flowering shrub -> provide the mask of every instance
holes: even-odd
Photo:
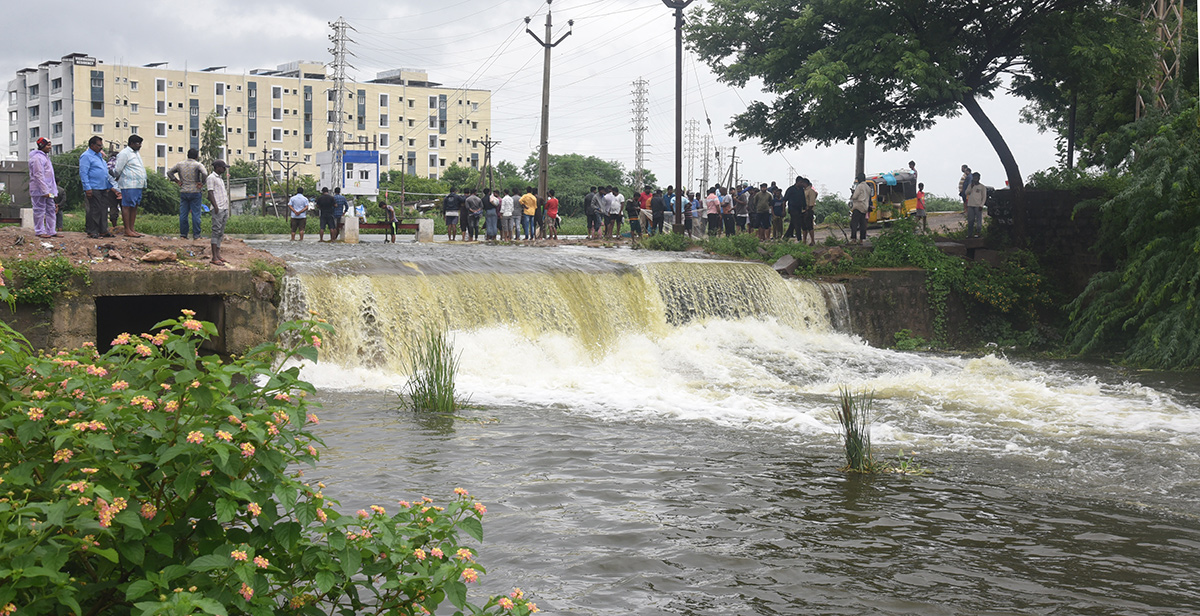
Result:
[[[304,342],[287,348],[269,343],[231,360],[197,356],[198,343],[217,333],[215,327],[185,311],[183,317],[159,323],[157,334],[121,335],[103,356],[91,344],[80,350],[38,356],[11,327],[0,325],[0,614],[148,615],[153,614],[429,614],[448,601],[460,614],[528,614],[538,610],[519,590],[476,605],[467,601],[467,586],[485,572],[472,549],[459,543],[459,531],[481,541],[483,506],[462,489],[444,506],[427,499],[400,503],[393,513],[379,505],[347,515],[321,493],[324,486],[303,483],[301,467],[315,463],[321,443],[309,430],[318,420],[305,401],[313,386],[298,379],[298,368],[280,369],[289,358],[315,359],[320,339],[330,328],[314,320],[282,324],[279,338]]]

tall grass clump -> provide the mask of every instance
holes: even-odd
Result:
[[[878,471],[876,463],[873,457],[870,434],[871,414],[873,395],[863,392],[855,394],[847,387],[839,387],[839,404],[833,413],[840,424],[847,463],[846,470],[863,473],[874,473]]]
[[[421,331],[414,334],[407,348],[409,380],[406,386],[407,393],[414,410],[451,413],[462,406],[456,398],[455,387],[455,379],[459,364],[459,358],[455,353],[446,331],[428,325]]]

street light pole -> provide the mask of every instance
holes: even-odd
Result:
[[[683,52],[683,40],[682,36],[683,20],[683,9],[691,4],[694,0],[662,0],[667,7],[675,10],[676,26],[676,130],[675,157],[675,188],[676,194],[674,203],[675,219],[673,231],[677,233],[683,233],[683,197],[685,193],[683,183],[683,103],[682,98]]]
[[[543,89],[542,97],[541,140],[539,154],[538,196],[542,199],[546,198],[548,187],[548,141],[551,50],[573,33],[573,19],[567,22],[572,29],[552,43],[552,17],[549,7],[552,0],[547,0],[547,13],[545,25],[545,40],[537,36],[528,26],[531,20],[530,16],[524,19],[527,25],[526,32],[543,46],[544,50]]]

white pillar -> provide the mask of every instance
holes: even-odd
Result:
[[[26,229],[35,229],[33,208],[20,208],[21,228]]]
[[[342,238],[343,242],[352,244],[359,243],[360,239],[359,234],[359,221],[357,217],[353,215],[352,210],[343,217],[343,223]]]
[[[434,241],[434,220],[427,218],[417,218],[418,228],[416,235],[416,242],[429,243]]]

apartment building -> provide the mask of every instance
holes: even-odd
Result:
[[[227,139],[223,155],[228,161],[294,161],[294,174],[319,176],[316,153],[334,150],[337,97],[342,99],[342,130],[346,149],[379,149],[381,172],[395,170],[436,179],[450,164],[479,167],[485,150],[483,142],[490,131],[490,91],[450,88],[430,81],[425,70],[398,69],[382,72],[369,82],[348,82],[339,94],[322,63],[299,61],[241,74],[223,72],[225,67],[171,69],[165,62],[136,66],[113,65],[86,54],[74,53],[18,71],[7,87],[8,159],[25,159],[40,136],[52,140],[55,154],[71,150],[98,134],[108,143],[123,145],[132,133],[145,138],[141,153],[147,167],[164,171],[185,158],[188,148],[199,147],[205,121],[214,110]],[[271,165],[272,172],[280,178],[283,165]]]

